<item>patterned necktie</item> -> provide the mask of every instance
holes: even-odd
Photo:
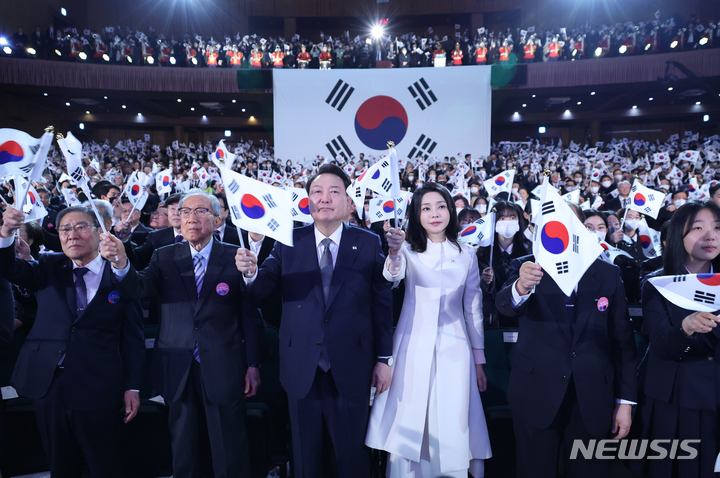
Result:
[[[329,247],[332,242],[330,238],[326,238],[321,241],[321,245],[324,247],[320,262],[320,269],[323,287],[323,293],[326,304],[329,296],[330,287],[331,281],[332,283],[333,267],[332,254]]]
[[[205,273],[205,269],[203,266],[203,258],[200,254],[196,254],[193,259],[194,263],[194,270],[196,286],[198,297],[200,296],[200,292],[202,288]],[[193,351],[193,358],[198,362],[200,362],[199,349],[196,341],[195,347]]]
[[[89,271],[86,267],[73,269],[73,273],[75,276],[76,306],[77,315],[80,316],[86,307],[87,305],[87,290],[85,281],[83,276]]]
[[[183,241],[183,236],[181,235],[176,235],[174,241],[175,243],[179,243]]]
[[[203,266],[203,258],[200,254],[196,254],[193,259],[194,263],[194,271],[196,286],[197,293],[199,298],[202,287],[205,273],[205,269]]]

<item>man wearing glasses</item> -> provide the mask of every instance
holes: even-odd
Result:
[[[83,454],[93,477],[121,477],[120,434],[121,419],[126,423],[137,415],[144,357],[144,340],[139,301],[122,298],[111,281],[111,267],[98,253],[100,238],[98,231],[99,224],[91,210],[77,205],[60,211],[57,217],[59,236],[63,254],[43,254],[38,261],[26,261],[18,257],[28,246],[20,238],[13,248],[15,231],[21,227],[25,219],[24,213],[9,206],[3,214],[3,225],[0,229],[0,276],[36,294],[38,305],[36,321],[22,347],[11,382],[20,395],[33,399],[39,431],[47,454],[52,476],[82,476]]]
[[[138,273],[128,260],[122,242],[112,235],[102,240],[101,255],[113,263],[116,283],[121,296],[131,299],[158,297],[161,309],[161,318],[153,365],[153,383],[169,406],[169,426],[172,437],[173,471],[175,476],[202,477],[199,437],[207,433],[210,441],[214,477],[250,477],[247,439],[244,425],[245,407],[244,398],[255,395],[260,384],[259,369],[260,347],[263,330],[261,317],[245,298],[244,280],[234,261],[238,247],[213,239],[213,233],[221,223],[221,209],[217,198],[197,190],[190,190],[179,202],[182,235],[185,240],[156,250],[147,268]]]

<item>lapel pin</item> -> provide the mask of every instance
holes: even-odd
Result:
[[[357,250],[357,246],[353,245],[352,248],[352,250]]]

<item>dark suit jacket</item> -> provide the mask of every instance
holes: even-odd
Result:
[[[140,223],[138,225],[132,233],[130,237],[130,241],[140,246],[145,242],[150,232],[153,232],[153,229],[146,226]]]
[[[14,333],[14,323],[15,315],[14,300],[12,284],[4,279],[0,279],[0,344],[6,343],[12,340]]]
[[[646,281],[642,290],[643,330],[650,338],[650,346],[645,358],[647,368],[645,373],[644,392],[647,396],[665,403],[674,403],[677,407],[712,411],[716,410],[716,389],[713,384],[717,377],[720,357],[718,332],[715,328],[712,333],[694,335],[689,337],[682,328],[683,319],[695,312],[683,309],[667,301],[652,284]],[[653,277],[663,275],[662,269],[648,276]]]
[[[142,245],[137,245],[131,240],[125,241],[124,247],[129,260],[136,270],[142,270],[147,267],[155,250],[161,247],[174,244],[175,238],[175,233],[173,227],[168,227],[155,231],[149,232],[145,241]]]
[[[286,391],[295,398],[305,397],[310,389],[316,374],[321,348],[325,347],[337,389],[342,396],[355,397],[369,393],[372,373],[378,357],[392,355],[392,305],[391,284],[382,277],[384,259],[379,238],[374,233],[344,224],[327,305],[324,300],[313,225],[294,229],[294,247],[288,247],[277,241],[271,255],[265,260],[248,293],[257,300],[263,299],[278,287],[281,291],[283,304],[282,322],[279,333],[280,347],[280,380]]]
[[[221,239],[223,242],[234,245],[239,247],[241,246],[239,236],[236,227],[231,225],[227,224],[224,231],[224,235]],[[247,235],[245,232],[244,234],[245,238]],[[247,245],[247,242],[244,243]]]
[[[547,428],[555,418],[568,388],[569,378],[573,378],[584,424],[593,436],[603,437],[609,432],[616,399],[637,401],[636,358],[635,342],[620,272],[616,266],[597,260],[588,269],[579,282],[575,308],[576,321],[573,328],[569,323],[565,303],[566,297],[549,275],[545,274],[533,294],[517,310],[512,307],[512,288],[519,275],[518,271],[524,261],[534,261],[534,256],[530,255],[512,261],[508,279],[496,298],[496,305],[501,314],[519,317],[519,335],[508,387],[508,398],[512,409],[538,428]],[[608,307],[603,311],[598,310],[598,300],[602,298],[608,299]]]
[[[264,320],[270,325],[279,329],[282,315],[282,297],[278,288],[260,301],[260,309]],[[258,266],[262,266],[264,262],[271,254],[276,243],[275,239],[265,236],[262,243],[258,256]],[[242,237],[245,245],[249,248],[249,240],[247,231],[241,230]]]
[[[35,399],[43,397],[47,393],[61,357],[65,353],[65,402],[68,409],[83,410],[106,408],[121,403],[124,391],[141,387],[145,348],[139,301],[120,299],[111,303],[109,296],[116,288],[111,281],[111,266],[106,261],[99,290],[81,316],[76,317],[75,294],[71,260],[62,254],[43,254],[38,261],[29,262],[14,258],[14,247],[0,249],[0,276],[36,294],[39,307],[35,323],[22,347],[11,382],[20,395]]]
[[[158,296],[161,309],[161,317],[153,361],[153,384],[168,403],[176,402],[183,392],[193,358],[195,343],[199,348],[200,362],[205,390],[210,402],[217,405],[226,404],[243,396],[245,375],[248,363],[260,363],[263,331],[260,315],[245,298],[245,286],[242,275],[235,266],[236,247],[214,240],[200,296],[197,297],[194,271],[189,244],[185,242],[163,247],[155,251],[149,266],[139,273],[133,266],[124,279],[115,283],[122,296],[134,299]]]

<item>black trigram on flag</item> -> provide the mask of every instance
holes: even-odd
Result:
[[[543,215],[553,213],[555,212],[554,202],[550,201],[545,203],[542,206],[541,211]]]
[[[428,159],[429,156],[433,151],[438,144],[430,138],[422,134],[417,141],[415,145],[407,156],[409,159],[413,159],[417,157],[423,157],[423,159]]]
[[[262,196],[263,199],[267,204],[270,208],[276,208],[277,206],[275,202],[274,202],[271,194],[267,194]]]
[[[19,169],[23,171],[26,175],[31,173],[29,172],[34,168],[34,164],[32,163],[27,165],[19,167]]]
[[[392,186],[392,184],[388,179],[384,179],[382,184],[381,185],[382,188],[387,192],[389,192]]]
[[[338,156],[342,156],[346,161],[350,159],[353,155],[347,144],[341,136],[337,137],[326,144],[326,147],[330,153],[333,159]]]
[[[686,281],[686,276],[682,275],[678,276],[674,276],[673,278],[673,282],[682,282]]]
[[[437,101],[437,99],[433,92],[428,85],[424,78],[420,78],[420,80],[413,83],[413,84],[407,87],[409,91],[421,109],[424,110],[429,107]]]
[[[572,241],[572,248],[574,253],[579,253],[579,236],[573,234]]]
[[[233,179],[229,185],[228,184],[227,188],[231,193],[236,194],[239,189],[239,186],[237,182]]]
[[[238,206],[234,205],[232,207],[231,205],[231,210],[234,219],[238,219],[238,221],[241,217],[240,210]]]
[[[649,207],[644,208],[644,210],[646,213],[650,213],[652,210],[652,208],[648,206]]]
[[[273,231],[277,230],[280,226],[280,225],[276,220],[272,219],[268,222],[267,226]]]
[[[73,171],[70,175],[76,182],[80,182],[83,178],[84,174],[81,168],[79,167]]]
[[[326,103],[339,111],[341,111],[354,91],[354,88],[342,80],[338,80],[326,100]]]
[[[294,207],[293,209],[292,207],[291,211],[291,215],[294,217],[298,216],[299,214]]]
[[[569,266],[568,261],[562,261],[564,262],[559,262],[555,264],[557,269],[557,273],[560,274],[568,273],[569,271]]]
[[[297,193],[293,192],[292,193],[291,198],[292,202],[294,202],[298,199],[299,195]]]
[[[711,293],[696,290],[695,293],[694,297],[694,301],[704,303],[710,304],[714,304],[716,295]]]

